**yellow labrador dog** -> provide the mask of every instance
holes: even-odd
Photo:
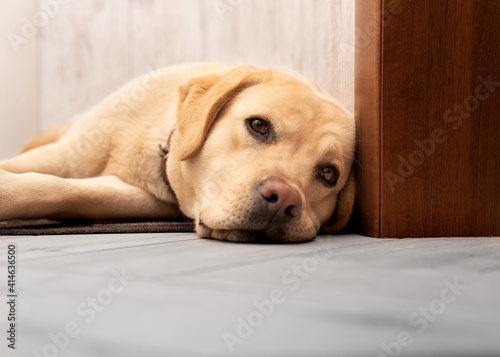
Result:
[[[200,236],[233,241],[253,241],[261,239],[282,242],[298,242],[312,239],[323,224],[330,233],[339,230],[348,222],[353,206],[355,186],[351,168],[354,154],[355,128],[353,116],[313,83],[285,70],[263,70],[248,66],[232,68],[215,64],[188,64],[153,72],[129,83],[80,116],[70,128],[58,128],[32,140],[22,154],[0,163],[0,220],[51,218],[113,219],[118,218],[175,218],[183,214],[196,222],[196,231]]]

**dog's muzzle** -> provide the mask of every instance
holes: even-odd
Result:
[[[260,216],[267,219],[268,224],[284,224],[289,222],[294,219],[299,218],[302,211],[302,200],[298,192],[293,188],[282,180],[275,178],[271,178],[263,181],[259,186],[256,193],[257,197],[255,209],[258,211]]]

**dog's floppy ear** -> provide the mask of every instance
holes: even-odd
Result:
[[[335,210],[331,219],[328,223],[323,226],[324,230],[328,233],[333,233],[337,232],[343,228],[348,222],[351,216],[353,209],[355,197],[355,189],[354,168],[351,168],[351,172],[345,185],[339,193]]]
[[[222,73],[213,73],[193,78],[179,88],[179,100],[177,108],[177,129],[181,135],[180,156],[181,160],[186,160],[196,154],[203,144],[210,128],[218,114],[225,104],[240,92],[249,87],[270,80],[271,76],[271,71],[260,71],[251,66],[240,66]]]

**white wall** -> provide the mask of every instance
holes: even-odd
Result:
[[[49,21],[40,28],[38,61],[36,54],[36,39],[23,47],[19,54],[15,54],[9,46],[2,43],[0,68],[9,76],[7,81],[2,80],[2,137],[11,140],[1,144],[2,153],[10,153],[19,146],[14,133],[30,134],[37,128],[45,130],[57,123],[67,122],[77,113],[89,107],[133,77],[152,69],[176,63],[194,61],[214,61],[232,64],[248,63],[261,66],[279,65],[294,69],[314,80],[352,111],[354,99],[354,0],[39,0],[37,11],[46,13]],[[22,10],[28,13],[33,10],[33,0],[2,2],[0,17],[12,22],[4,31],[5,22],[1,20],[3,33],[10,29],[20,28],[21,4],[25,4]],[[23,130],[20,120],[29,118],[31,123],[38,117],[38,125],[31,124]],[[9,123],[5,118],[16,117],[15,125]],[[20,105],[16,105],[21,95],[27,96]],[[46,2],[58,2],[57,6],[47,7]],[[35,74],[38,67],[39,77]]]
[[[354,65],[353,61],[354,23],[354,0],[105,0],[77,0],[65,5],[43,30],[40,46],[41,127],[46,129],[57,123],[67,121],[76,113],[95,103],[130,79],[151,69],[182,62],[197,61],[214,61],[232,64],[249,63],[263,66],[280,65],[294,69],[313,79],[352,110],[354,99]]]
[[[5,159],[16,154],[28,138],[36,133],[38,129],[38,116],[39,112],[38,99],[38,78],[37,73],[38,65],[36,28],[27,24],[36,13],[37,5],[35,0],[17,0],[15,1],[0,1],[0,159]]]

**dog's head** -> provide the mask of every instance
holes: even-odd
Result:
[[[262,238],[283,242],[298,242],[312,239],[323,224],[330,233],[341,229],[347,222],[351,214],[354,200],[354,180],[351,168],[354,154],[355,128],[353,116],[313,84],[294,75],[276,71],[262,71],[250,66],[242,66],[223,73],[215,73],[191,79],[179,89],[179,101],[177,111],[177,129],[173,136],[168,168],[169,179],[184,214],[196,220],[196,231],[200,236],[235,241],[254,241]]]

